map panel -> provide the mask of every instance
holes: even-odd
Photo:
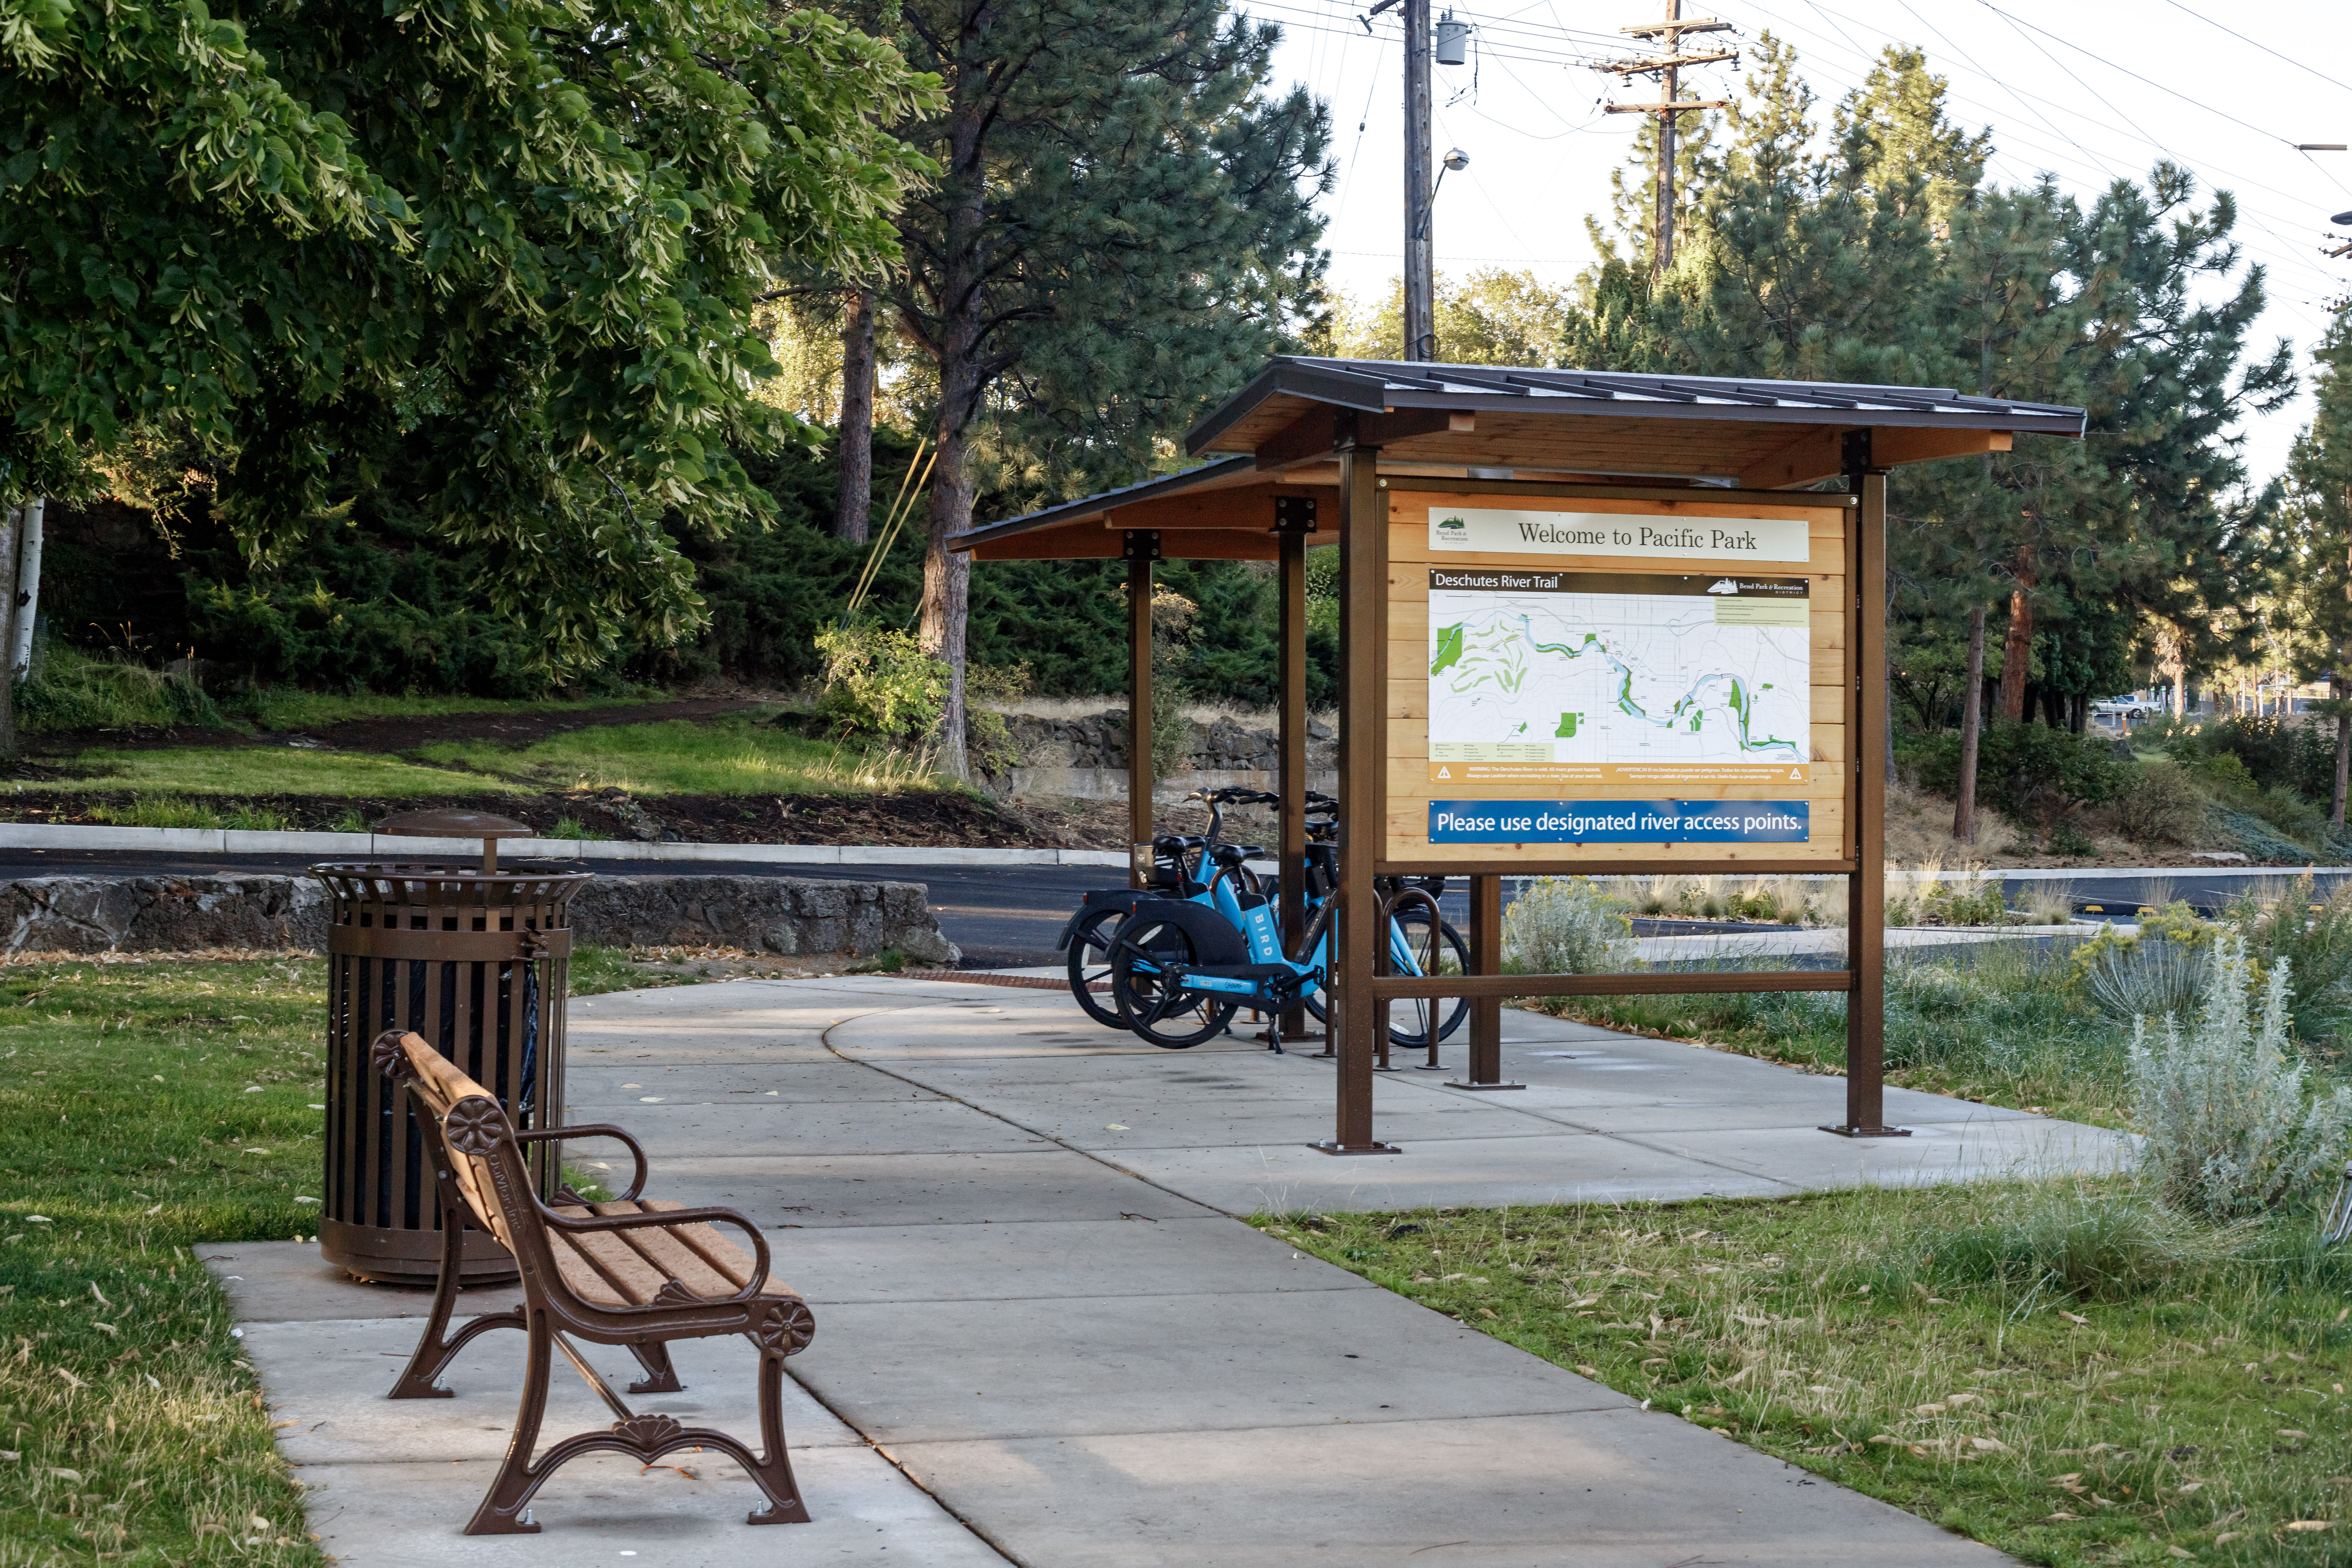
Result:
[[[1429,767],[1433,783],[1574,783],[1636,784],[1801,783],[1810,779],[1811,668],[1809,582],[1803,578],[1432,569],[1429,575]]]

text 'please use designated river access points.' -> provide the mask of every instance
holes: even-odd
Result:
[[[1429,841],[1433,844],[1704,844],[1806,842],[1809,837],[1809,803],[1801,801],[1620,801],[1558,802],[1434,800],[1429,805]]]
[[[1806,578],[1439,568],[1429,571],[1428,759],[1430,782],[1458,787],[1513,784],[1661,787],[1808,784],[1811,759],[1810,584]]]

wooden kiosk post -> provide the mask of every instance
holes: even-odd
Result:
[[[1160,556],[1272,562],[1280,583],[1282,864],[1286,930],[1297,925],[1305,767],[1304,518],[1335,519],[1342,552],[1341,883],[1328,1013],[1338,1037],[1333,1153],[1393,1153],[1373,1126],[1373,1065],[1395,1000],[1470,1000],[1470,1089],[1502,1088],[1500,1005],[1507,996],[1831,991],[1848,995],[1848,1070],[1841,1135],[1902,1135],[1884,1124],[1883,1037],[1887,472],[1905,464],[2011,449],[2016,434],[2080,438],[2084,411],[1913,388],[1281,357],[1194,429],[1188,450],[1235,454],[1178,474],[969,531],[950,542],[979,559],[1125,559],[1130,563],[1132,837],[1150,839],[1150,562]],[[1852,911],[1846,967],[1833,971],[1502,974],[1502,878],[1664,873],[1844,876]],[[1375,879],[1437,875],[1470,881],[1472,974],[1427,977],[1381,975],[1386,924]]]
[[[1277,551],[1277,588],[1279,599],[1277,697],[1277,792],[1280,796],[1277,828],[1278,900],[1282,931],[1297,934],[1306,926],[1305,809],[1307,774],[1307,629],[1306,549],[1317,524],[1317,499],[1310,496],[1276,496],[1273,501]],[[1307,1038],[1306,1009],[1302,1005],[1285,1013],[1278,1023],[1284,1037],[1294,1041]]]
[[[1145,888],[1150,872],[1149,846],[1153,837],[1155,776],[1152,681],[1154,563],[1160,554],[1157,531],[1136,529],[1123,532],[1120,552],[1128,565],[1128,600],[1129,647],[1128,781],[1130,888]]]

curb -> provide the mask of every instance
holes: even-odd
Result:
[[[772,844],[719,844],[599,840],[509,839],[500,843],[501,858],[653,860],[853,866],[1129,866],[1129,855],[1119,851]],[[304,855],[406,858],[432,856],[478,856],[478,839],[407,837],[384,835],[0,823],[0,848],[77,849],[236,855]]]

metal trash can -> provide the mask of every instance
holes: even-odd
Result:
[[[437,810],[397,815],[378,825],[377,832],[402,837],[478,838],[483,846],[480,864],[326,863],[309,868],[331,890],[324,1168],[320,1244],[325,1259],[367,1279],[431,1284],[439,1264],[438,1205],[406,1089],[371,1070],[370,1046],[386,1028],[412,1029],[496,1096],[519,1130],[561,1124],[564,1060],[564,1011],[571,943],[568,906],[592,873],[499,870],[498,840],[531,835],[527,825],[478,812]],[[468,1232],[462,1273],[467,1283],[497,1281],[518,1274],[510,1255],[488,1234]],[[532,1180],[550,1197],[561,1180],[561,1151],[552,1143],[531,1148]]]

